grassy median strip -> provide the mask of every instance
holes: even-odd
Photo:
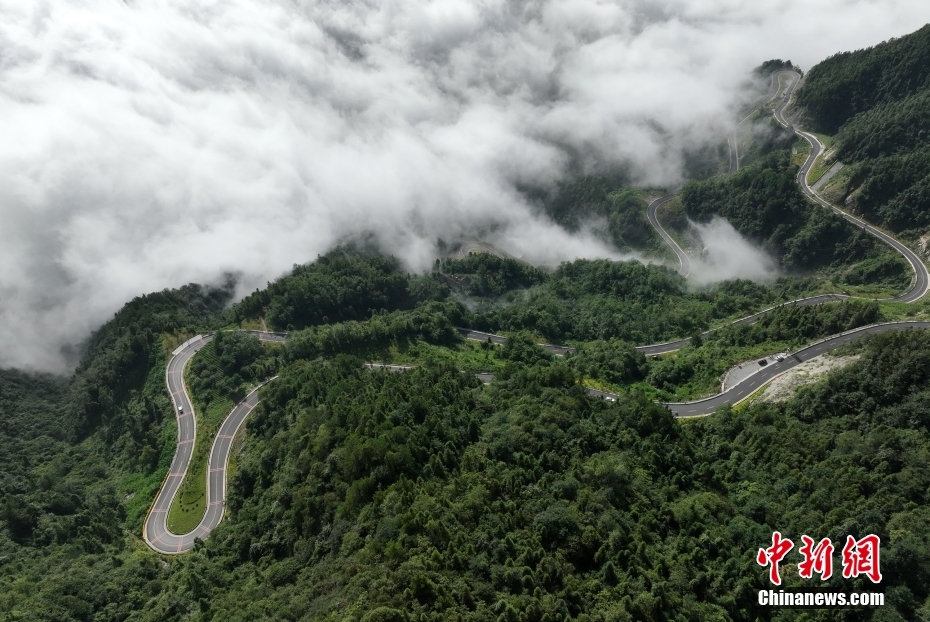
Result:
[[[733,406],[733,412],[741,412],[748,408],[750,404],[763,395],[764,393],[772,383],[772,380],[764,384],[745,399],[735,406]]]
[[[808,185],[814,185],[832,166],[835,162],[835,156],[831,153],[832,141],[832,137],[824,134],[814,134],[820,141],[823,145],[823,149],[817,159],[809,170],[806,178]],[[830,157],[826,157],[829,153]]]
[[[794,166],[802,166],[810,154],[811,147],[807,140],[801,137],[798,137],[793,147],[792,152],[791,161]]]
[[[171,506],[168,516],[168,527],[172,532],[180,534],[187,533],[196,527],[205,513],[206,505],[206,474],[210,450],[219,426],[235,404],[228,397],[212,392],[206,395],[199,395],[188,388],[192,385],[189,381],[190,365],[185,371],[185,382],[193,404],[197,425],[197,434],[194,453],[181,487]],[[217,359],[212,349],[207,346],[194,356]]]

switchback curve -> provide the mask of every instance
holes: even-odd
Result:
[[[691,265],[690,258],[671,236],[666,232],[659,222],[657,216],[657,209],[672,199],[677,195],[667,195],[651,201],[647,209],[647,217],[653,227],[675,254],[679,261],[679,267],[678,272],[682,277],[687,278],[691,272]]]
[[[755,393],[767,383],[803,362],[832,350],[844,344],[861,338],[865,336],[898,330],[921,329],[930,329],[930,321],[902,321],[875,324],[857,328],[819,340],[798,350],[785,359],[766,366],[756,373],[722,392],[704,399],[685,402],[661,402],[677,418],[697,417],[710,415],[722,406],[738,404]],[[483,341],[487,338],[491,338],[492,342],[500,344],[507,340],[503,336],[460,329],[460,333],[467,339]],[[589,394],[611,400],[616,400],[619,396],[614,393],[597,389],[587,388]],[[543,348],[556,355],[562,355],[571,351],[571,348],[543,344]]]
[[[258,393],[260,388],[276,378],[271,378],[248,394],[223,421],[213,441],[208,462],[206,511],[197,527],[186,534],[173,534],[167,527],[167,515],[189,466],[196,440],[196,425],[191,401],[183,382],[183,370],[195,353],[210,341],[211,337],[198,335],[175,350],[166,370],[166,381],[177,411],[178,437],[175,454],[168,474],[145,520],[143,533],[146,544],[159,553],[174,555],[190,551],[198,540],[206,538],[225,516],[227,473],[230,452],[234,437],[259,400]],[[784,360],[770,365],[723,392],[705,399],[681,403],[663,403],[676,418],[686,418],[710,415],[723,405],[737,405],[773,379],[801,363],[866,335],[883,333],[893,330],[930,329],[930,321],[906,321],[870,325],[825,338],[802,348]],[[504,343],[507,337],[460,329],[460,333],[467,339]],[[399,372],[410,370],[411,366],[368,363],[367,367]],[[264,341],[285,341],[286,333],[254,332]],[[588,394],[612,401],[618,399],[618,394],[590,388]],[[544,348],[558,355],[564,355],[572,349],[548,344]],[[485,373],[476,375],[484,384],[493,381],[493,375]]]
[[[910,289],[894,297],[885,300],[908,303],[915,302],[924,296],[930,287],[930,275],[926,266],[916,253],[895,238],[827,201],[817,194],[807,182],[807,174],[823,150],[823,145],[817,137],[795,127],[786,121],[783,115],[784,109],[792,102],[794,90],[801,78],[800,74],[792,71],[783,71],[794,78],[786,90],[783,100],[773,113],[777,122],[805,139],[811,145],[811,151],[807,159],[798,172],[797,182],[802,191],[809,199],[833,212],[855,226],[872,235],[895,250],[907,260],[915,274]]]
[[[809,199],[826,208],[890,246],[904,257],[910,265],[914,274],[910,288],[899,295],[881,300],[910,303],[921,299],[930,288],[930,273],[921,259],[908,247],[888,234],[835,206],[820,197],[807,182],[807,174],[823,150],[823,146],[814,135],[802,131],[789,124],[783,117],[783,111],[792,101],[794,90],[800,80],[800,74],[791,70],[782,70],[773,73],[771,78],[774,89],[772,95],[746,112],[737,123],[737,128],[761,108],[776,99],[782,91],[778,85],[780,76],[785,75],[791,78],[782,95],[782,100],[772,113],[776,121],[807,140],[811,146],[811,152],[797,174],[797,182],[803,192]],[[777,305],[731,322],[727,326],[753,323],[766,313],[778,308],[791,305],[805,306],[853,298],[849,295],[833,294],[822,294]],[[668,195],[650,203],[647,213],[651,224],[679,258],[680,264],[684,265],[682,257],[688,257],[660,225],[655,215],[655,209],[675,196]],[[683,338],[675,341],[636,347],[647,355],[665,354],[679,349],[690,342],[690,338]],[[727,138],[730,149],[730,174],[739,170],[738,142],[735,129]],[[720,328],[701,332],[702,338]]]
[[[191,550],[198,539],[206,538],[224,517],[226,498],[226,475],[233,438],[258,401],[258,392],[270,379],[249,393],[225,418],[213,442],[208,462],[206,510],[198,526],[188,534],[172,534],[167,527],[167,515],[190,464],[196,440],[196,424],[192,404],[184,386],[183,373],[185,366],[197,351],[209,342],[211,337],[197,336],[176,349],[166,369],[166,383],[177,411],[178,435],[176,451],[164,482],[145,520],[143,532],[145,542],[155,551],[166,554],[178,554]],[[930,321],[905,321],[884,323],[862,327],[820,340],[799,350],[784,360],[770,365],[723,392],[702,400],[680,403],[663,403],[675,417],[683,418],[709,415],[722,406],[738,404],[767,383],[804,361],[866,335],[898,330],[930,328]],[[890,300],[908,303],[917,301],[925,295],[930,287],[930,273],[917,255],[898,240],[822,199],[806,182],[807,173],[824,148],[817,138],[790,125],[783,117],[783,111],[791,100],[801,75],[792,71],[782,71],[772,76],[788,73],[795,79],[787,86],[783,100],[773,113],[777,121],[808,141],[812,152],[799,171],[797,181],[806,196],[891,246],[908,260],[915,274],[911,288]],[[679,273],[687,277],[691,270],[690,259],[661,226],[655,215],[657,208],[675,196],[669,195],[651,202],[648,209],[649,220],[679,259]],[[788,305],[810,305],[850,297],[827,294],[784,303],[734,321],[727,325],[752,323],[762,315],[778,307]],[[676,341],[637,347],[646,354],[660,354],[675,351],[689,342],[690,337]],[[506,337],[465,329],[459,329],[465,338],[503,343]],[[739,167],[738,147],[735,133],[727,138],[731,149],[730,170],[734,173]],[[249,330],[265,341],[284,341],[286,334]],[[616,394],[589,388],[588,393],[610,400],[617,400]],[[546,344],[546,349],[558,355],[569,353],[572,348]],[[740,120],[739,125],[757,110],[778,95],[777,87],[774,96],[755,107]],[[368,364],[394,371],[405,371],[407,366]],[[488,245],[475,243],[473,250],[500,253]],[[491,374],[478,374],[483,382],[491,381]]]
[[[258,402],[258,390],[274,378],[267,380],[250,392],[224,419],[214,439],[208,459],[205,512],[196,528],[185,534],[173,534],[167,526],[168,512],[180,488],[192,459],[197,438],[196,421],[192,404],[184,383],[184,370],[190,359],[213,338],[199,335],[176,348],[166,368],[166,383],[174,405],[178,428],[176,450],[167,475],[146,517],[143,527],[143,539],[150,548],[164,554],[177,554],[192,550],[197,539],[204,539],[223,519],[225,512],[228,461],[233,439],[248,415]],[[282,342],[286,334],[261,331],[246,331],[258,336],[261,341]]]

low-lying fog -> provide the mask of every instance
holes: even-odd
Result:
[[[359,232],[372,232],[415,270],[432,262],[437,239],[463,239],[492,224],[511,250],[531,260],[550,262],[582,256],[614,256],[593,238],[573,238],[537,215],[516,188],[552,185],[566,175],[570,161],[594,171],[624,167],[639,185],[663,186],[681,182],[682,149],[724,137],[748,71],[767,58],[789,58],[806,69],[834,51],[859,48],[915,29],[930,19],[930,3],[877,0],[636,0],[438,1],[112,0],[0,0],[0,365],[65,371],[61,347],[81,341],[132,296],[189,282],[217,282],[225,271],[241,274],[241,294]],[[716,265],[731,263],[728,245],[712,252]]]

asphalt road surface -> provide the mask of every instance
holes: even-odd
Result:
[[[905,257],[915,273],[911,288],[889,300],[908,303],[921,299],[930,287],[930,274],[921,259],[905,245],[882,231],[830,204],[818,196],[806,181],[808,172],[824,147],[816,137],[791,126],[783,117],[783,111],[790,102],[801,75],[796,72],[786,70],[777,72],[772,75],[774,91],[771,97],[754,107],[739,120],[737,127],[763,106],[777,98],[781,91],[778,87],[778,77],[785,74],[790,79],[782,95],[782,99],[774,112],[776,120],[807,140],[811,145],[811,154],[799,171],[797,181],[803,192],[812,200],[880,239]],[[640,346],[636,349],[647,355],[657,355],[676,351],[691,341],[689,337],[665,343]],[[681,250],[659,226],[654,214],[654,208],[672,197],[663,197],[649,206],[649,220],[680,259],[683,255]],[[846,299],[851,296],[835,294],[826,294],[784,303],[803,306]],[[735,132],[728,137],[730,147],[730,172],[736,172],[740,166]],[[735,321],[728,325],[751,324],[764,314],[778,307],[773,307]],[[712,330],[701,333],[702,337],[710,335]]]
[[[708,398],[691,402],[677,403],[663,403],[676,417],[683,418],[709,415],[724,405],[735,405],[750,396],[768,382],[799,364],[832,350],[846,343],[863,337],[895,330],[922,329],[930,329],[930,321],[905,321],[879,324],[858,328],[818,341],[791,354],[784,361],[771,363],[754,374],[723,392]],[[589,388],[588,393],[614,402],[619,396],[610,392]],[[485,373],[477,375],[486,384],[493,380],[493,375]],[[507,338],[486,333],[479,334],[504,340]],[[817,304],[812,297],[807,304]]]
[[[405,372],[415,368],[413,366],[405,365],[399,365],[379,363],[373,363],[369,362],[364,365],[371,369],[382,369],[393,372]]]
[[[226,475],[232,442],[237,432],[259,400],[257,388],[235,407],[224,420],[212,444],[208,464],[205,514],[196,528],[187,534],[173,534],[167,528],[167,514],[189,467],[196,440],[196,424],[191,403],[184,386],[183,371],[189,361],[212,337],[197,336],[176,349],[166,368],[166,383],[175,406],[178,428],[176,451],[166,478],[146,518],[143,530],[145,542],[153,549],[164,554],[179,554],[192,549],[197,539],[205,539],[224,517],[226,498]],[[773,363],[722,393],[699,401],[665,404],[676,417],[704,416],[725,405],[734,405],[745,399],[774,378],[801,363],[863,336],[897,330],[930,328],[929,321],[907,321],[873,325],[830,337],[803,348],[782,361]],[[787,71],[772,75],[787,74],[794,76],[774,114],[777,121],[806,139],[811,144],[811,154],[798,173],[797,183],[809,198],[886,243],[907,259],[915,273],[911,288],[890,300],[912,303],[924,296],[930,286],[930,275],[925,265],[915,253],[892,237],[820,198],[806,182],[807,174],[824,147],[816,137],[791,126],[783,117],[783,111],[790,102],[801,75]],[[691,270],[690,259],[658,223],[655,213],[659,206],[671,199],[672,195],[653,200],[648,209],[649,220],[679,258],[681,275],[688,276]],[[654,355],[675,351],[691,341],[687,338],[664,343],[636,347],[645,354]],[[503,344],[507,337],[466,329],[458,329],[464,338]],[[849,298],[845,295],[827,294],[777,305],[811,305]],[[733,173],[740,167],[735,133],[727,138],[731,148],[730,169]],[[249,331],[265,341],[283,342],[286,338],[286,333]],[[729,324],[751,324],[776,306],[737,320]],[[476,242],[467,244],[463,251],[479,250],[499,254],[493,247]],[[573,352],[570,347],[545,344],[544,348],[557,356]],[[618,395],[590,388],[589,394],[616,401]],[[405,371],[409,366],[368,364],[393,371]],[[493,374],[477,374],[482,383],[492,382]],[[757,110],[763,103],[752,109],[740,123]],[[704,331],[701,336],[709,335],[712,331]]]
[[[745,399],[774,378],[799,364],[836,348],[843,344],[860,338],[866,335],[878,334],[894,330],[921,329],[930,329],[930,321],[907,321],[867,326],[834,336],[807,346],[788,356],[784,361],[770,364],[725,392],[703,400],[683,403],[669,403],[665,404],[676,417],[691,417],[708,415],[725,405],[734,405]]]
[[[764,315],[775,309],[785,306],[808,306],[844,300],[850,296],[839,294],[823,294],[815,296],[783,303],[733,321],[724,326],[701,332],[700,337],[707,337],[716,331],[729,326],[754,323]],[[688,337],[672,341],[655,344],[636,346],[637,350],[648,356],[670,353],[679,350],[690,342],[692,338]],[[458,327],[458,331],[465,339],[484,342],[488,340],[497,345],[502,345],[506,340],[505,336]],[[546,350],[557,356],[562,356],[574,351],[573,347],[548,344],[539,344]]]
[[[730,326],[752,324],[759,320],[762,316],[778,308],[786,306],[809,306],[848,299],[850,296],[839,294],[824,294],[786,302],[763,310],[733,321],[723,326],[705,331],[699,334],[702,338],[708,336],[717,331]],[[690,337],[668,342],[641,346],[635,348],[646,355],[656,355],[670,353],[682,348],[692,341]]]
[[[500,335],[473,330],[465,328],[457,328],[457,330],[462,337],[468,340],[487,342],[488,340],[497,345],[503,345],[506,341],[507,337]],[[568,346],[564,346],[549,344],[540,344],[545,350],[557,356],[563,356],[574,351],[574,349]]]
[[[183,371],[189,361],[212,337],[198,336],[177,349],[166,370],[166,382],[176,409],[178,432],[176,451],[167,476],[146,518],[143,531],[145,541],[153,550],[165,554],[179,554],[193,549],[197,539],[205,539],[224,517],[226,498],[226,475],[231,447],[234,437],[259,400],[259,389],[275,378],[270,379],[247,395],[223,421],[211,447],[208,464],[205,514],[195,529],[185,534],[174,534],[167,527],[167,515],[189,466],[196,440],[196,425],[190,400],[183,383]],[[780,362],[773,363],[724,392],[703,400],[681,403],[664,403],[674,416],[683,418],[709,415],[724,405],[734,405],[745,399],[774,378],[801,363],[866,335],[877,334],[893,330],[930,329],[930,321],[904,321],[867,326],[830,337],[805,347]],[[484,341],[488,338],[499,345],[507,339],[502,336],[459,329],[466,338]],[[399,372],[413,368],[408,366],[368,363],[367,367]],[[251,331],[266,341],[284,341],[286,334]],[[588,389],[589,394],[614,402],[619,395],[595,389]],[[493,373],[475,374],[485,385],[493,380]],[[566,352],[571,350],[562,346],[550,346]],[[816,304],[812,297],[807,304]],[[738,321],[748,321],[753,315]]]
[[[676,242],[664,229],[659,223],[656,212],[659,207],[674,198],[676,195],[667,195],[651,202],[647,209],[647,215],[649,220],[653,227],[660,235],[666,243],[675,253],[679,261],[679,274],[686,278],[690,275],[691,269],[691,264],[690,259],[687,255]]]
[[[267,381],[254,390],[230,412],[221,425],[213,442],[208,461],[206,501],[206,511],[197,527],[187,534],[174,534],[168,529],[167,520],[168,512],[185,476],[192,457],[196,440],[196,424],[190,399],[184,386],[183,371],[193,355],[211,340],[211,336],[201,336],[190,341],[176,351],[166,367],[166,382],[174,404],[178,427],[176,451],[167,475],[145,521],[143,532],[145,542],[155,551],[166,554],[178,554],[192,549],[196,539],[204,539],[223,520],[226,498],[226,472],[233,438],[250,412],[258,402],[258,390],[273,378]],[[256,331],[248,331],[264,341],[280,342],[286,338],[286,334]]]
[[[798,173],[797,182],[806,196],[818,204],[832,211],[857,227],[878,238],[905,257],[915,274],[911,288],[903,293],[887,300],[910,303],[923,297],[930,286],[930,274],[922,260],[909,248],[894,238],[864,221],[833,205],[820,197],[807,183],[808,172],[822,151],[823,146],[817,137],[794,127],[786,121],[783,115],[784,110],[791,100],[794,90],[800,79],[800,75],[794,72],[784,72],[794,77],[787,89],[784,98],[774,112],[775,119],[785,127],[790,129],[803,138],[811,145],[811,153]]]
[[[802,190],[810,199],[878,238],[893,248],[907,259],[915,275],[908,290],[888,300],[908,303],[917,301],[925,295],[930,287],[930,273],[921,259],[909,248],[894,238],[822,199],[806,182],[808,172],[824,147],[816,137],[791,126],[783,117],[783,111],[790,102],[800,78],[798,72],[784,70],[772,73],[773,94],[750,109],[737,123],[737,127],[758,110],[781,95],[781,101],[773,113],[777,121],[806,139],[811,145],[811,154],[799,171],[797,181]],[[677,256],[680,264],[679,273],[687,277],[691,271],[691,260],[659,223],[656,214],[657,208],[675,196],[668,195],[655,200],[648,206],[647,215],[652,225]],[[792,305],[806,306],[847,299],[851,296],[836,294],[824,294],[779,305],[739,319],[727,325],[750,324],[758,320],[761,315],[781,306]],[[667,342],[640,346],[636,349],[647,355],[656,355],[674,352],[690,342],[690,337]],[[493,343],[502,344],[506,337],[481,332],[459,329],[465,338],[481,340],[491,339]],[[730,173],[739,169],[739,156],[735,132],[727,137],[730,148]],[[546,349],[561,356],[572,351],[571,347],[544,345]],[[790,79],[783,93],[778,85],[780,75],[787,75]],[[480,243],[472,242],[468,248],[479,248]],[[703,338],[718,329],[700,333]]]
[[[774,113],[776,120],[807,140],[811,146],[811,154],[799,171],[797,181],[802,190],[810,199],[878,238],[893,248],[907,259],[915,274],[911,287],[903,293],[887,300],[910,303],[922,298],[930,287],[930,275],[925,264],[914,252],[894,238],[820,198],[807,183],[807,174],[824,147],[816,137],[791,126],[783,117],[783,111],[790,102],[800,78],[798,73],[791,71],[773,73],[772,80],[776,90],[772,96],[752,109],[738,122],[737,127],[765,104],[778,97],[780,90],[777,81],[779,75],[788,75],[790,80]],[[725,404],[733,405],[749,396],[773,378],[803,361],[820,355],[842,344],[865,335],[909,328],[922,329],[930,327],[930,322],[913,321],[883,324],[867,327],[832,337],[802,349],[784,361],[773,364],[723,393],[695,402],[665,404],[677,417],[706,416]],[[679,258],[680,272],[686,276],[690,273],[690,259],[659,224],[656,215],[656,209],[675,195],[669,195],[653,201],[647,211],[650,222]],[[784,303],[731,322],[727,326],[754,323],[763,315],[779,307],[790,305],[806,306],[848,299],[849,295],[826,294]],[[658,355],[676,351],[690,342],[690,337],[668,342],[641,346],[635,348],[647,355]],[[459,329],[466,339],[490,340],[500,345],[507,339],[499,335]],[[730,172],[736,172],[740,166],[735,132],[728,137],[730,147]],[[611,393],[590,388],[588,393],[612,400],[618,397]],[[559,355],[571,352],[571,347],[543,345],[545,349],[559,348]],[[718,328],[700,333],[703,338]]]

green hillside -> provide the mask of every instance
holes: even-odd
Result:
[[[884,42],[868,49],[838,53],[815,65],[807,74],[804,86],[797,94],[797,103],[807,110],[813,123],[812,130],[833,134],[856,115],[870,110],[881,104],[897,101],[930,88],[930,24],[911,34]]]
[[[873,621],[930,620],[930,331],[890,332],[841,346],[848,362],[779,403],[750,401],[701,419],[677,419],[657,401],[682,401],[715,394],[728,368],[848,330],[894,319],[930,318],[930,304],[856,300],[777,308],[752,325],[729,322],[785,301],[823,292],[898,292],[912,277],[902,259],[857,228],[805,200],[796,183],[800,143],[760,115],[750,127],[743,168],[733,176],[715,176],[716,159],[680,192],[678,223],[721,216],[778,261],[785,275],[766,284],[736,279],[699,287],[667,267],[638,261],[577,260],[543,268],[481,252],[438,258],[431,269],[411,275],[398,259],[360,245],[335,248],[231,305],[234,282],[219,288],[191,285],[135,298],[89,338],[80,364],[69,378],[0,369],[0,620],[85,622],[309,620],[373,622]],[[926,29],[875,48],[832,57],[812,70],[800,97],[819,128],[836,132],[834,154],[849,165],[829,189],[878,222],[916,235],[926,224],[927,149]],[[198,417],[198,434],[212,435],[232,405],[273,374],[231,452],[227,518],[189,553],[166,557],[150,550],[141,537],[143,522],[170,466],[178,436],[164,372],[175,348],[197,333],[218,335],[192,357],[184,378]],[[757,591],[771,587],[755,556],[777,530],[799,543],[802,533],[834,542],[836,573],[823,587],[842,592],[882,590],[887,604],[878,609],[790,610],[759,606]],[[569,231],[589,229],[619,250],[668,253],[645,216],[648,194],[606,177],[582,176],[555,189],[526,191],[542,212]],[[840,551],[847,535],[880,535],[882,585],[840,576]],[[205,505],[204,481],[187,480],[168,518],[179,530],[197,523]],[[691,336],[691,342],[674,353],[648,357],[634,346]],[[786,587],[822,586],[798,578],[796,549],[782,566]],[[457,327],[505,334],[505,345],[463,339]],[[210,438],[198,438],[190,472],[203,478]],[[237,330],[288,330],[287,342],[268,344]],[[373,361],[410,366],[402,374],[367,367]],[[757,78],[791,65],[779,59],[759,66]],[[575,351],[554,357],[542,342],[571,345]],[[616,393],[615,401],[592,396],[591,386]],[[487,386],[474,373],[494,372]]]
[[[784,270],[797,274],[813,274],[845,287],[866,285],[886,287],[889,293],[906,288],[911,278],[910,268],[902,257],[864,232],[827,210],[813,205],[802,195],[795,181],[798,170],[788,149],[776,149],[732,175],[703,181],[690,181],[681,192],[681,205],[687,215],[698,222],[707,221],[718,215],[723,216],[738,231],[756,243],[771,256],[777,258]]]
[[[482,276],[486,310],[469,310],[460,303],[476,292],[450,290],[432,275],[405,276],[380,257],[339,249],[228,310],[221,309],[228,293],[193,286],[134,299],[94,336],[83,363],[70,381],[8,370],[0,373],[4,455],[0,494],[0,618],[14,620],[758,620],[783,619],[755,602],[765,574],[753,560],[774,529],[840,540],[847,531],[880,533],[888,606],[876,620],[912,619],[926,604],[930,554],[927,390],[930,334],[892,334],[861,345],[861,359],[783,405],[754,405],[696,422],[677,422],[649,396],[712,389],[721,364],[760,349],[782,347],[883,319],[879,305],[859,302],[785,309],[752,326],[731,327],[670,357],[649,360],[615,337],[615,327],[591,324],[586,308],[640,309],[642,331],[662,332],[661,305],[718,318],[777,299],[805,281],[766,286],[734,281],[703,293],[688,293],[667,269],[612,262],[573,262],[548,275],[482,255],[439,265],[441,269]],[[246,442],[235,456],[227,519],[191,554],[163,559],[140,541],[141,521],[174,450],[173,412],[163,383],[168,352],[191,333],[258,322],[289,301],[355,284],[356,291],[373,292],[384,282],[402,284],[365,318],[309,326],[265,354],[250,339],[223,339],[193,359],[189,382],[199,404],[216,395],[239,396],[252,377],[279,372],[248,422]],[[452,326],[539,316],[556,298],[577,311],[559,317],[562,335],[587,336],[575,355],[559,359],[540,350],[529,333],[517,333],[503,348],[461,341]],[[365,369],[364,358],[413,362],[418,369],[401,374]],[[593,398],[582,387],[587,379],[603,382],[621,392],[617,403]],[[463,369],[496,369],[495,383],[484,387]],[[322,306],[302,310],[303,317],[323,319]],[[835,578],[837,590],[869,587]]]
[[[816,130],[835,135],[828,159],[841,161],[848,166],[824,189],[827,196],[878,225],[911,238],[925,234],[930,226],[930,103],[930,25],[914,33],[864,50],[835,55],[812,68],[797,95],[797,101]]]

